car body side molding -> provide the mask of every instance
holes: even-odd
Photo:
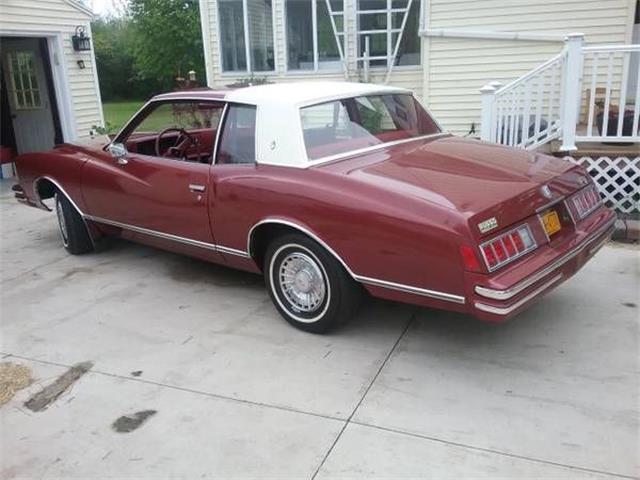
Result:
[[[228,247],[192,239],[176,235],[158,231],[123,223],[103,218],[85,214],[84,218],[95,222],[120,228],[134,232],[180,243],[222,253],[230,254],[246,258],[251,258],[246,252]]]

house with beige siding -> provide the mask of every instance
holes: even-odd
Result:
[[[489,82],[510,83],[562,51],[567,34],[578,32],[583,33],[583,45],[628,45],[632,43],[638,0],[200,0],[201,17],[205,51],[207,84],[216,88],[250,77],[265,77],[274,82],[320,79],[363,81],[386,83],[409,88],[422,98],[445,128],[457,134],[479,133],[481,118],[481,87]]]
[[[11,175],[10,160],[12,156],[32,151],[47,150],[60,143],[89,137],[94,127],[103,125],[103,116],[91,34],[92,12],[84,4],[74,0],[0,0],[0,26],[1,135],[4,176]]]

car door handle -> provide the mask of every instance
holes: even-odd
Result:
[[[189,190],[193,192],[204,192],[206,188],[204,185],[194,184],[189,184]]]

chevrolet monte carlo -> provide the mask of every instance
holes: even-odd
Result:
[[[24,154],[16,160],[19,182],[14,188],[18,201],[56,212],[63,245],[72,255],[91,252],[100,236],[117,236],[251,272],[262,273],[276,309],[294,326],[311,332],[323,332],[354,315],[364,291],[374,296],[424,306],[467,313],[485,321],[501,322],[516,314],[579,270],[611,236],[615,215],[603,205],[594,184],[585,170],[568,162],[541,154],[456,137],[444,131],[408,90],[367,84],[318,82],[258,86],[226,91],[198,90],[164,94],[152,98],[115,137],[83,144],[61,144],[50,152]]]

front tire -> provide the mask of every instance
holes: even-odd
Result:
[[[316,242],[301,234],[289,234],[273,240],[266,251],[264,269],[265,280],[271,299],[279,312],[291,325],[308,332],[323,333],[345,322],[356,313],[361,297],[361,288],[348,274],[339,262]]]
[[[55,210],[58,221],[59,230],[63,245],[68,252],[75,255],[83,254],[93,251],[93,243],[84,221],[80,214],[66,197],[58,191],[55,194]]]

